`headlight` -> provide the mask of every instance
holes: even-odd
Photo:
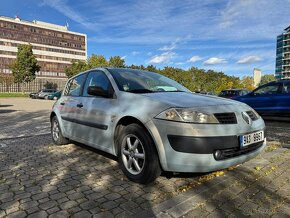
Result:
[[[186,109],[172,108],[162,112],[154,118],[161,119],[175,121],[179,122],[194,123],[219,123],[217,119],[216,119],[214,115],[205,113],[205,112],[196,111],[191,109]]]

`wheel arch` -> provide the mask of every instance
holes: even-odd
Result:
[[[57,115],[56,114],[53,110],[50,114],[50,121],[51,123],[52,118]]]
[[[139,125],[144,128],[145,132],[146,130],[147,132],[151,138],[154,144],[154,149],[155,149],[157,153],[160,166],[162,169],[162,165],[160,163],[160,158],[159,151],[157,147],[156,142],[150,130],[138,119],[132,116],[126,116],[124,117],[123,117],[117,122],[114,133],[114,148],[116,156],[118,156],[118,149],[117,138],[118,136],[121,132],[124,127],[130,124],[135,123]]]

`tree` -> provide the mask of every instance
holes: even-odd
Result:
[[[9,87],[14,83],[14,79],[13,76],[12,76],[9,74],[0,73],[0,84],[3,84],[3,87],[6,86],[6,92],[9,92]]]
[[[16,60],[11,64],[10,68],[12,72],[14,78],[14,82],[19,83],[25,83],[33,81],[36,77],[35,73],[39,71],[41,67],[37,64],[37,60],[33,54],[32,47],[32,45],[28,44],[29,45],[19,45]]]
[[[248,76],[244,76],[241,81],[242,88],[249,89],[249,90],[253,90],[255,88],[254,85],[254,81],[252,77]]]
[[[109,62],[109,66],[112,67],[124,68],[125,66],[125,60],[123,59],[119,56],[112,56],[111,58],[110,56]]]
[[[65,72],[67,77],[69,78],[75,75],[88,69],[88,65],[83,61],[74,61],[76,62],[72,62],[72,64],[68,67],[65,68]]]
[[[259,86],[263,85],[272,81],[275,81],[276,79],[274,75],[272,74],[266,74],[261,77],[261,82],[260,80]]]
[[[56,90],[58,87],[57,83],[53,83],[53,82],[46,81],[46,82],[43,86],[47,89],[52,89]]]
[[[88,66],[88,69],[91,69],[101,67],[105,67],[109,66],[109,64],[105,57],[102,55],[98,55],[92,54],[90,58],[89,58],[87,62]]]

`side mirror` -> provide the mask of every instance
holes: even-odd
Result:
[[[98,96],[107,98],[111,98],[113,96],[112,93],[108,92],[110,91],[105,90],[101,87],[97,86],[89,86],[87,90],[87,93],[90,95],[94,96]]]

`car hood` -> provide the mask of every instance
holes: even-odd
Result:
[[[203,107],[221,105],[235,105],[242,104],[239,102],[214,96],[210,96],[199,94],[183,92],[160,92],[158,93],[154,93],[142,94],[142,95],[152,99],[153,100],[161,102],[173,107]]]

